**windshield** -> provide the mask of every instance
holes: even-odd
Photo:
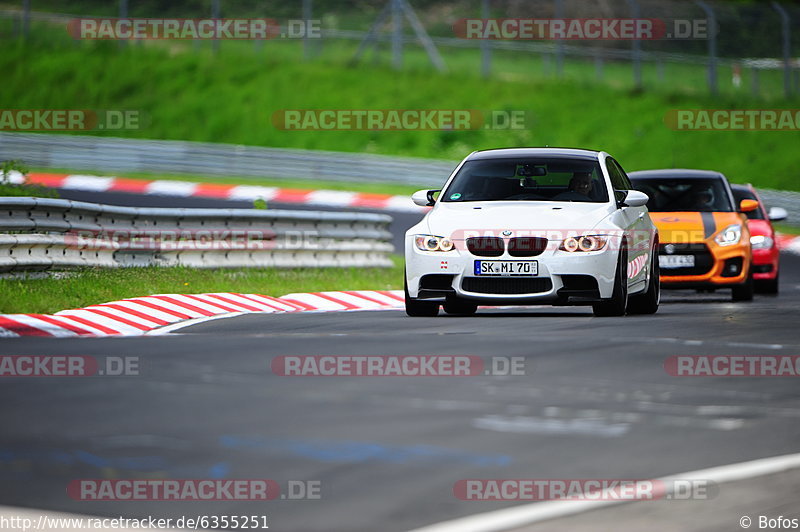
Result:
[[[466,162],[441,196],[443,202],[496,201],[551,201],[608,202],[608,197],[605,184],[598,161],[594,160],[561,158],[522,158],[520,159],[493,159]]]
[[[739,204],[742,200],[747,199],[758,201],[754,193],[747,189],[733,188],[732,190],[736,203]],[[756,209],[745,213],[748,219],[755,219],[762,220],[766,218],[764,216],[760,206]]]
[[[715,178],[703,179],[694,178],[684,179],[666,178],[662,179],[638,178],[632,177],[632,181],[634,188],[647,194],[650,198],[647,205],[649,211],[656,212],[732,212],[733,210],[724,180]]]

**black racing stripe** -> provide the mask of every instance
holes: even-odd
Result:
[[[716,231],[716,224],[715,219],[713,213],[709,212],[700,212],[701,217],[704,229],[704,238],[708,238],[712,236]]]

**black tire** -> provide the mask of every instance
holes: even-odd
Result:
[[[660,300],[660,270],[657,252],[654,251],[651,257],[651,269],[649,286],[644,294],[633,296],[629,299],[627,314],[655,314],[659,308]]]
[[[439,302],[414,299],[409,296],[407,285],[407,280],[404,279],[405,303],[405,309],[408,316],[413,317],[434,317],[438,315],[440,303]]]
[[[752,269],[748,273],[747,281],[741,285],[734,286],[732,290],[732,301],[739,302],[753,301],[754,291],[754,285]]]
[[[755,281],[755,292],[761,294],[777,295],[779,292],[779,274],[777,274],[775,278],[771,280]]]
[[[627,285],[627,249],[623,247],[619,255],[615,276],[614,286],[611,298],[593,304],[594,315],[601,317],[621,316],[625,315],[628,300]]]
[[[447,297],[443,305],[443,309],[447,314],[465,316],[474,315],[477,310],[478,304],[475,302],[450,296],[451,297]]]

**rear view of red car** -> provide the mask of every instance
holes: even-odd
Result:
[[[731,185],[733,193],[737,203],[744,199],[758,200],[759,208],[746,213],[751,236],[753,268],[756,292],[768,294],[777,294],[779,289],[779,251],[771,221],[778,221],[787,218],[787,212],[779,207],[774,207],[768,210],[752,185]]]

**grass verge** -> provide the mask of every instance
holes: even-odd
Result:
[[[34,185],[18,185],[0,182],[0,196],[5,197],[32,197],[55,198],[59,197],[58,191],[50,188]]]
[[[77,270],[62,276],[39,278],[0,278],[0,313],[49,313],[133,297],[163,293],[190,293],[223,292],[254,293],[279,296],[294,292],[310,292],[332,290],[349,290],[370,289],[385,290],[402,288],[403,260],[395,255],[393,268],[273,269],[210,270],[185,268],[167,268],[85,269]]]
[[[787,223],[773,223],[773,226],[776,231],[783,234],[792,235],[800,235],[800,226],[785,224]]]

